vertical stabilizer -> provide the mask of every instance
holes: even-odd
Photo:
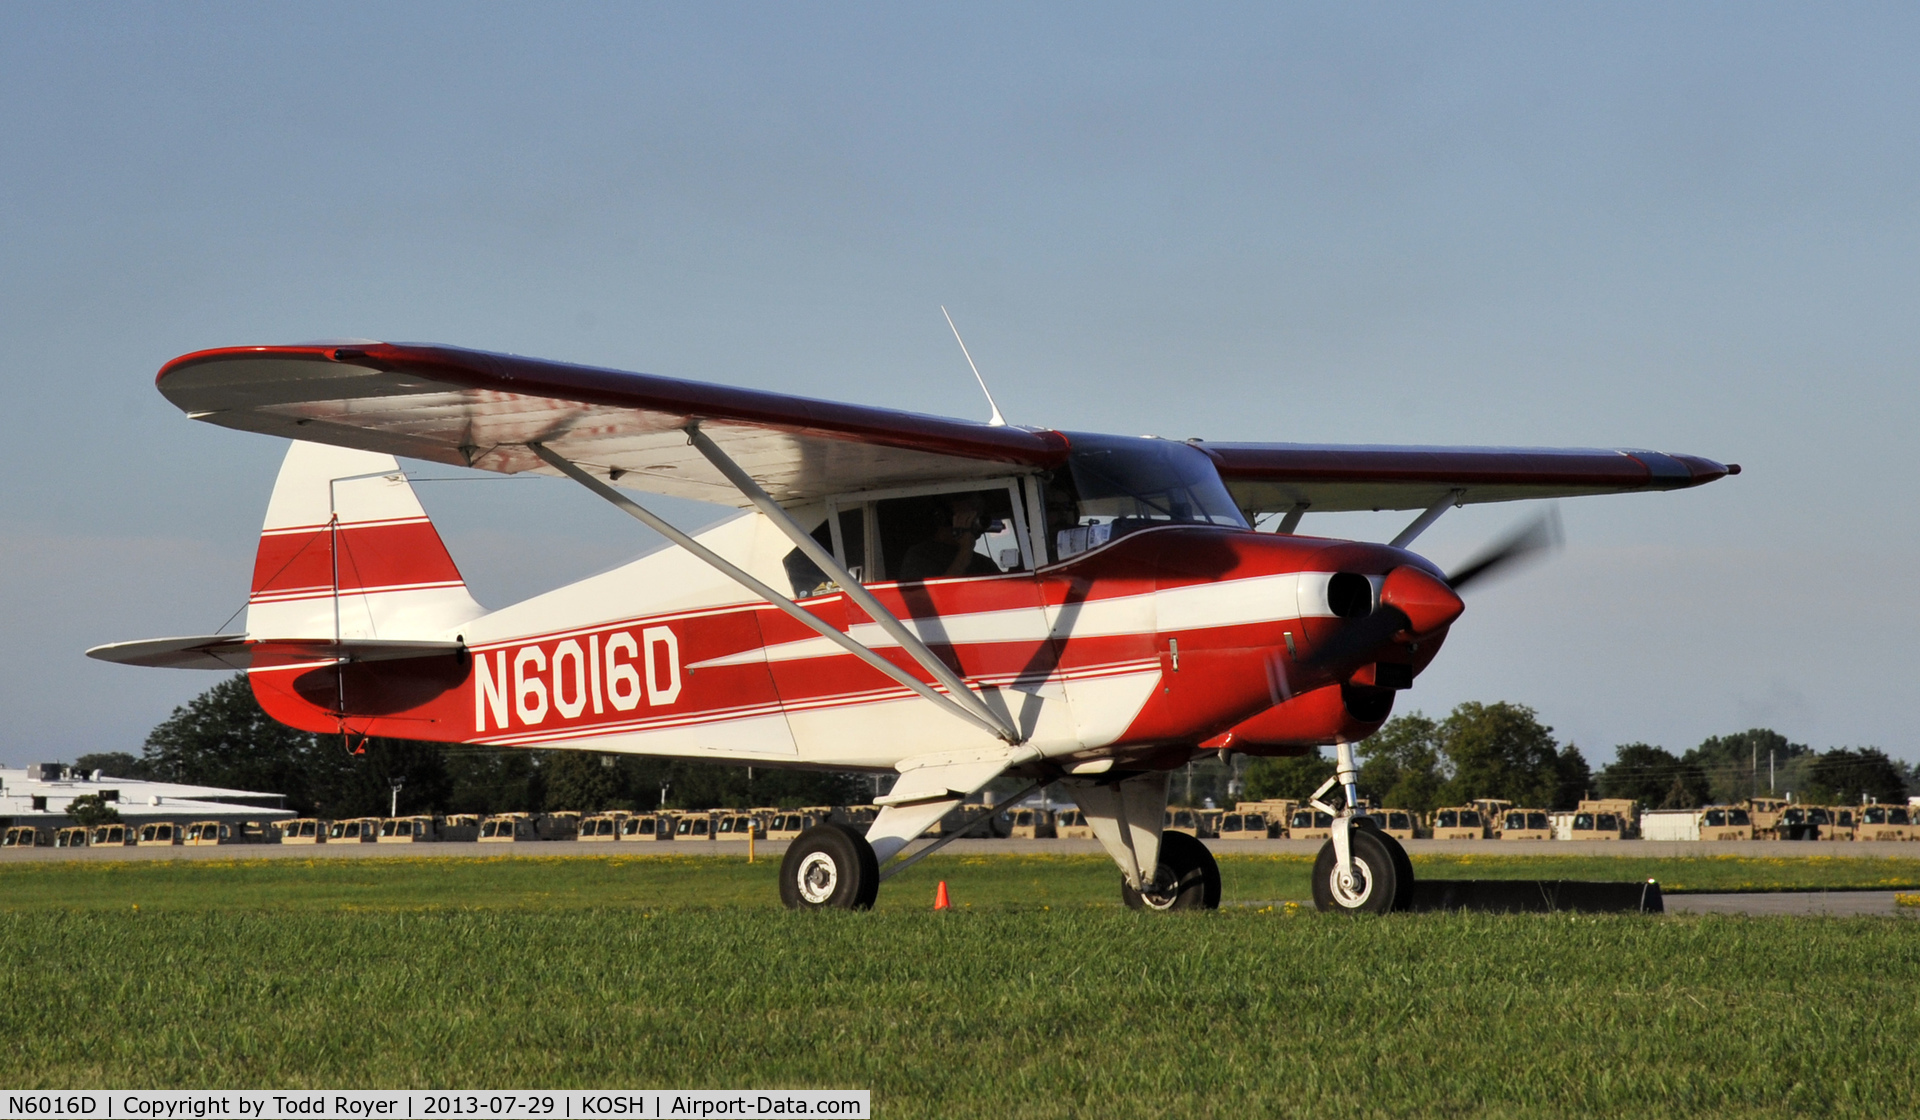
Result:
[[[437,639],[485,612],[469,594],[458,570],[393,456],[296,441],[289,449],[273,491],[259,545],[249,601],[248,638]]]

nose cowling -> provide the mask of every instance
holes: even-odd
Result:
[[[1384,579],[1379,598],[1381,605],[1394,608],[1406,617],[1408,630],[1416,635],[1430,634],[1443,628],[1458,618],[1464,611],[1464,602],[1444,581],[1421,569],[1410,566],[1401,566],[1391,570]]]

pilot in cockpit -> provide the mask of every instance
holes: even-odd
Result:
[[[902,559],[897,579],[911,581],[951,576],[1000,574],[1000,568],[987,556],[975,550],[976,543],[990,528],[983,515],[983,503],[977,495],[957,495],[937,505],[929,536],[910,547]]]

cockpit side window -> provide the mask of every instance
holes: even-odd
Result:
[[[834,581],[797,547],[783,557],[783,565],[792,587],[795,599],[832,593],[836,588]],[[855,578],[861,578],[865,554],[865,523],[862,511],[858,507],[839,511],[842,542],[846,552],[842,560]],[[809,535],[831,553],[834,549],[832,526],[824,517]]]
[[[993,575],[1024,569],[1011,492],[1005,486],[990,488],[884,499],[874,503],[882,579],[909,581],[968,575]]]

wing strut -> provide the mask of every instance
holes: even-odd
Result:
[[[800,524],[704,433],[695,425],[686,429],[690,442],[745,496],[781,529],[811,561],[838,583],[846,595],[938,681],[959,704],[1006,742],[1017,745],[1023,740],[1013,726],[984,704],[962,679],[840,564],[838,558],[810,535]]]
[[[1447,509],[1460,503],[1465,491],[1461,489],[1454,489],[1449,491],[1420,515],[1388,543],[1395,548],[1406,548],[1419,536],[1442,516]]]
[[[947,694],[941,693],[717,554],[661,518],[544,445],[530,442],[527,447],[545,462],[663,536],[756,595],[843,648],[872,667],[948,711],[997,736],[1013,741],[1000,720],[985,718]],[[963,686],[960,693],[990,717],[994,714]],[[883,611],[875,617],[891,617]]]

